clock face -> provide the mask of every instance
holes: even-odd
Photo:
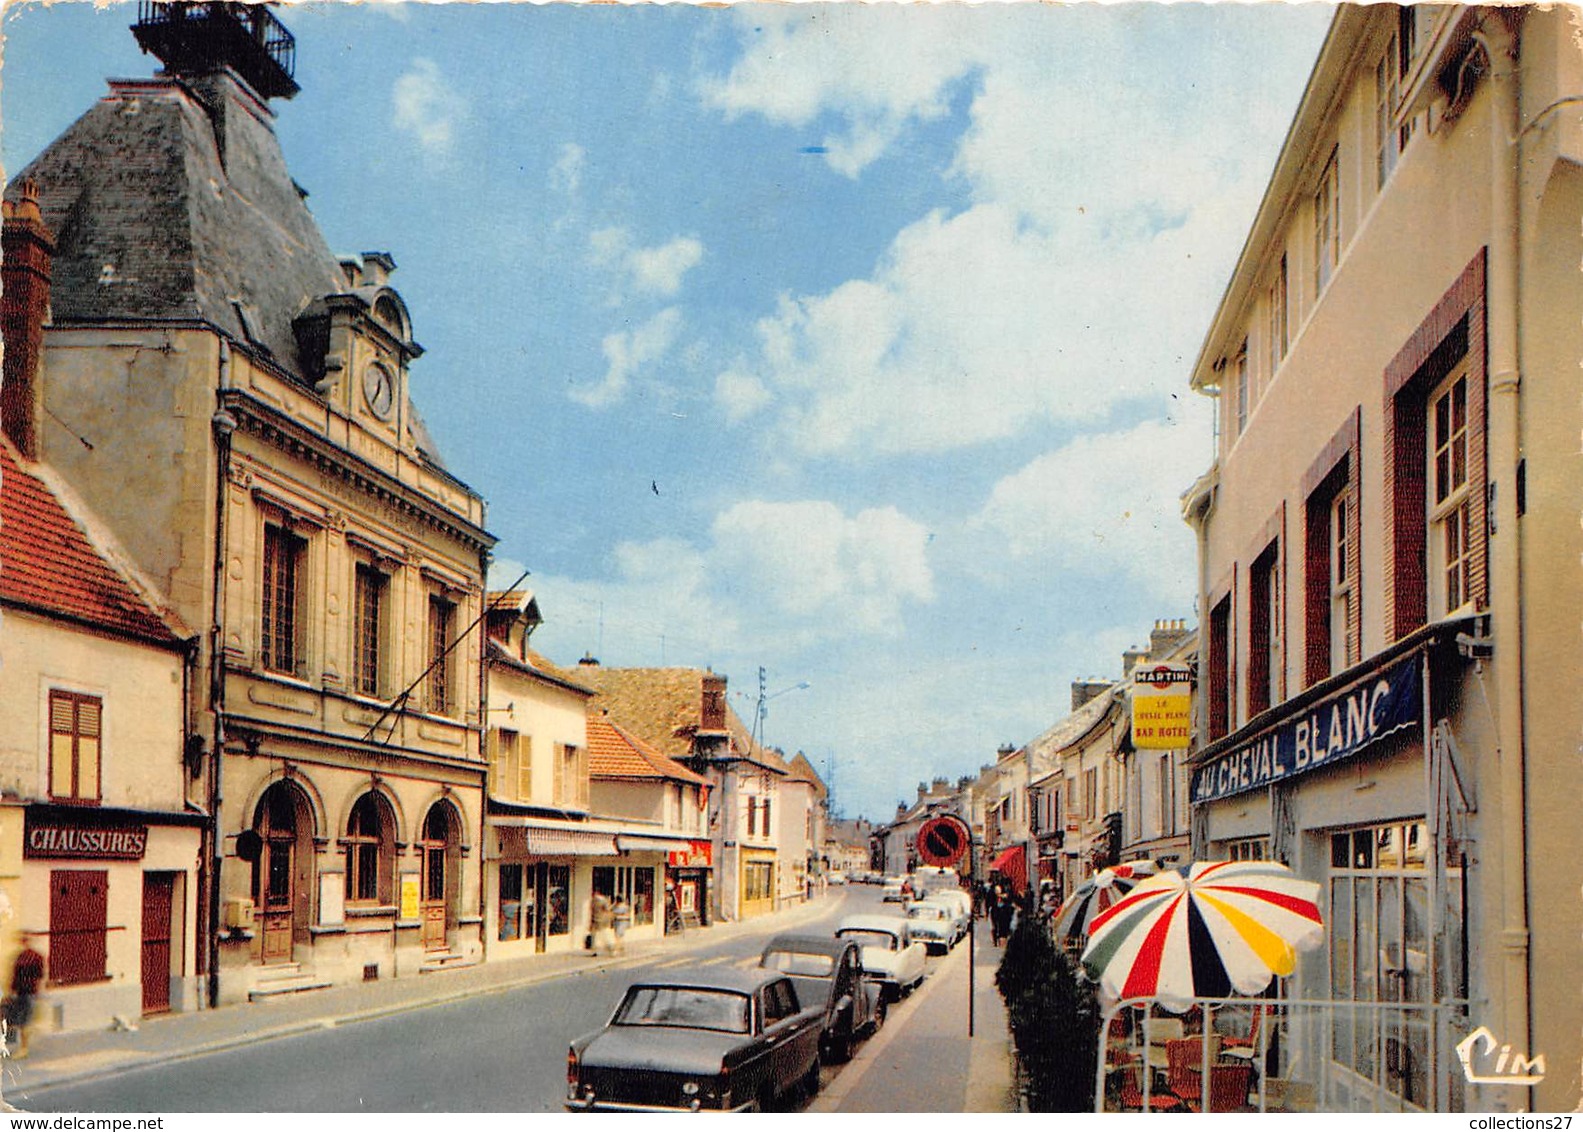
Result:
[[[377,364],[372,364],[365,369],[363,377],[363,391],[368,407],[380,420],[388,420],[392,413],[394,402],[394,381],[388,370]]]

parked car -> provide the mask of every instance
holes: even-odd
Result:
[[[706,968],[630,985],[605,1028],[571,1042],[568,1054],[566,1108],[575,1111],[636,1111],[763,1110],[796,1091],[811,1095],[818,1092],[825,1006],[803,1006],[791,979],[782,972],[762,969]]]
[[[803,1005],[824,1004],[824,1049],[827,1060],[846,1061],[856,1041],[878,1031],[887,1013],[882,985],[865,975],[860,946],[855,942],[827,937],[778,934],[770,940],[761,956],[760,967],[789,975]]]
[[[907,922],[912,936],[924,943],[926,950],[946,954],[959,938],[958,927],[953,910],[930,899],[910,904],[907,909]]]
[[[904,883],[903,878],[891,877],[886,877],[883,882],[882,897],[882,902],[906,902],[908,897],[904,892]]]
[[[958,938],[965,937],[972,927],[972,897],[960,888],[946,888],[932,893],[928,898],[930,902],[940,904],[950,909],[957,924]]]
[[[889,999],[894,1000],[916,988],[924,980],[926,951],[923,941],[913,938],[906,919],[897,915],[850,915],[843,919],[834,935],[839,939],[849,939],[861,945],[863,968],[868,975],[882,984]]]
[[[834,886],[848,884],[848,877],[844,872],[837,870],[827,874],[827,880],[828,884]]]

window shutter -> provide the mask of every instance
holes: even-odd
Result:
[[[556,744],[556,755],[553,762],[553,781],[552,788],[554,801],[558,804],[566,800],[565,772],[566,756],[566,749],[564,744]]]
[[[532,772],[532,736],[521,736],[518,745],[517,796],[519,800],[530,801],[533,795]]]

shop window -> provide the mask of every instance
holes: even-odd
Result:
[[[771,862],[747,862],[743,867],[743,901],[748,902],[763,901],[771,898],[773,891],[773,866]]]
[[[102,699],[96,697],[52,689],[49,694],[49,797],[56,801],[96,803],[101,799],[102,775],[101,769]]]
[[[1271,542],[1250,567],[1248,592],[1249,610],[1248,639],[1249,659],[1246,689],[1248,718],[1253,717],[1269,709],[1279,697],[1282,661],[1279,561],[1279,540]]]
[[[524,872],[522,864],[500,864],[499,869],[499,919],[496,939],[503,942],[524,938]]]
[[[50,875],[49,982],[57,987],[102,981],[107,978],[107,912],[108,872],[104,870],[53,870]]]
[[[546,930],[547,935],[551,937],[564,936],[570,933],[570,896],[571,870],[569,865],[551,864],[547,866],[545,899],[548,912]]]
[[[1369,1004],[1430,1004],[1438,997],[1431,982],[1431,933],[1428,837],[1424,822],[1391,823],[1332,834],[1328,918],[1331,999]],[[1330,1056],[1337,1065],[1384,1089],[1410,1107],[1430,1104],[1431,1017],[1424,1011],[1386,1007],[1335,1012],[1330,1039]]]
[[[355,568],[354,635],[354,688],[359,694],[374,697],[382,695],[384,679],[384,648],[388,576],[369,565],[360,564]]]
[[[625,899],[632,911],[633,925],[646,925],[654,923],[654,868],[649,866],[595,866],[592,870],[592,890],[605,896],[614,902]]]
[[[1225,844],[1226,860],[1233,861],[1265,861],[1271,858],[1269,837],[1242,838]]]
[[[394,820],[384,799],[377,793],[371,791],[361,796],[352,808],[343,842],[345,846],[345,898],[347,902],[369,905],[391,904],[394,900]]]
[[[453,714],[455,708],[451,650],[455,617],[455,604],[438,595],[431,595],[429,599],[428,620],[428,658],[429,662],[427,708],[433,714],[445,716]]]
[[[271,523],[264,527],[260,662],[266,670],[296,676],[303,663],[301,635],[304,593],[301,582],[307,551],[307,542],[284,527]]]

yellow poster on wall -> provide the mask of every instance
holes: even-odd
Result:
[[[420,912],[420,878],[418,873],[409,873],[401,875],[400,886],[400,920],[418,920]]]
[[[1163,663],[1141,666],[1133,673],[1132,708],[1132,744],[1139,749],[1178,749],[1187,747],[1190,739],[1193,674],[1188,665]]]

